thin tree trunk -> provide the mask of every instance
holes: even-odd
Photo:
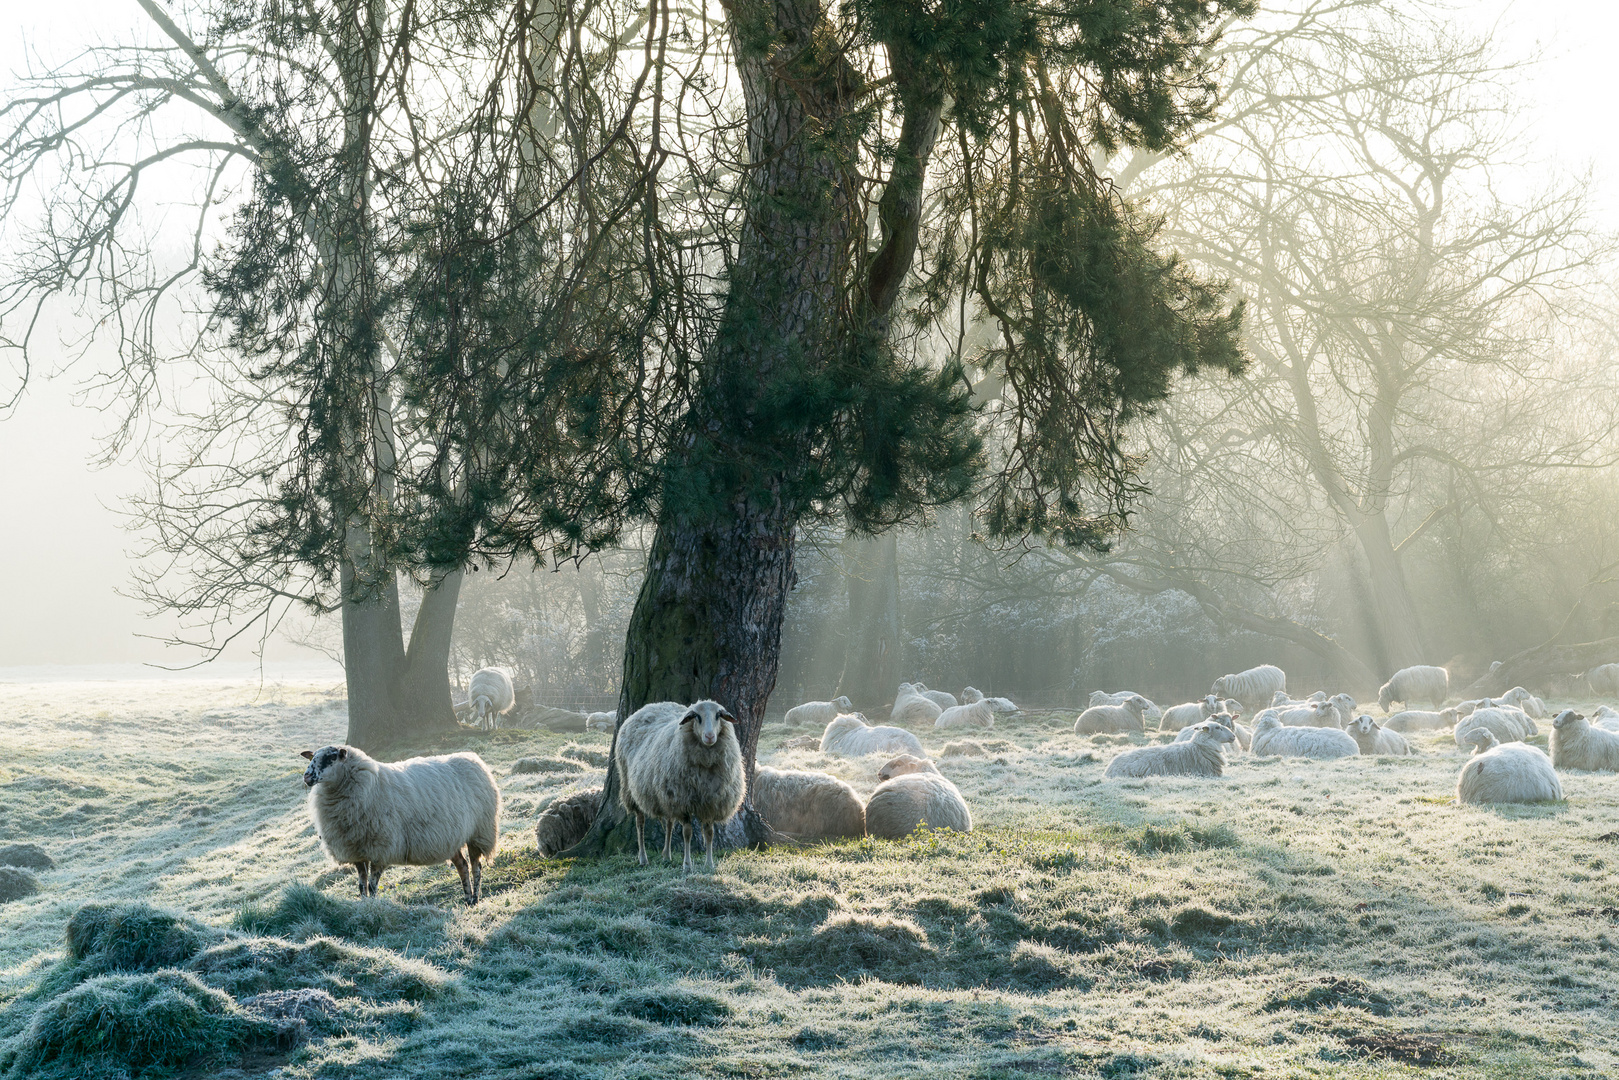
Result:
[[[401,735],[412,735],[437,730],[453,730],[456,726],[452,690],[449,674],[449,662],[457,603],[465,571],[457,569],[434,577],[424,592],[413,626],[405,657],[404,698],[407,708],[403,719]]]
[[[1385,515],[1381,511],[1358,522],[1355,531],[1366,559],[1373,610],[1380,639],[1379,656],[1390,669],[1382,674],[1386,677],[1406,665],[1429,663],[1416,610],[1389,533]]]
[[[379,749],[398,735],[399,708],[405,665],[398,587],[392,580],[365,590],[359,586],[359,574],[351,561],[344,559],[341,569],[342,603],[341,609],[348,702],[348,744],[366,750]]]
[[[874,538],[850,536],[843,541],[848,598],[848,617],[845,659],[836,693],[849,696],[860,708],[871,709],[888,700],[898,684],[900,644],[899,637],[897,541],[893,530]]]

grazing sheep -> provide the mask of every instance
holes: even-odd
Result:
[[[1146,723],[1161,723],[1162,713],[1160,707],[1144,696],[1128,691],[1109,693],[1101,691],[1093,691],[1087,704],[1091,707],[1110,705],[1122,705],[1132,697],[1139,697],[1147,704],[1144,715]]]
[[[1471,804],[1521,803],[1562,800],[1563,793],[1550,759],[1537,748],[1518,742],[1488,746],[1494,735],[1486,729],[1475,729],[1479,748],[1460,770],[1456,789],[1458,803]]]
[[[1550,758],[1555,767],[1585,771],[1619,771],[1619,734],[1591,725],[1583,715],[1569,709],[1563,711],[1555,718],[1549,740]]]
[[[578,843],[587,833],[599,810],[604,790],[598,787],[577,792],[553,801],[537,818],[535,828],[537,850],[541,856],[548,858]]]
[[[895,777],[880,784],[873,792],[866,806],[866,822],[868,834],[879,838],[900,839],[910,835],[920,824],[935,828],[946,828],[965,833],[971,831],[971,817],[964,799],[954,784],[936,772],[925,771]]]
[[[1523,740],[1532,733],[1523,726],[1528,717],[1514,710],[1510,711],[1497,708],[1481,707],[1457,722],[1453,735],[1456,745],[1464,748],[1470,744],[1468,733],[1479,728],[1488,728],[1502,744]]]
[[[901,754],[882,766],[877,775],[879,782],[883,782],[898,776],[922,772],[931,772],[935,773],[939,771],[931,760],[911,754]]]
[[[1521,686],[1515,686],[1497,700],[1517,707],[1536,720],[1544,718],[1546,711],[1543,701]]]
[[[1223,775],[1224,753],[1221,745],[1236,740],[1232,729],[1213,720],[1201,722],[1186,730],[1192,735],[1189,739],[1165,745],[1139,747],[1125,751],[1114,758],[1105,771],[1105,777],[1139,777],[1159,775],[1182,775],[1216,777]]]
[[[830,701],[814,701],[801,704],[787,710],[784,720],[787,725],[810,725],[823,726],[840,715],[854,713],[854,706],[847,696],[840,696]]]
[[[754,806],[777,831],[801,840],[844,838],[858,838],[865,835],[865,809],[860,797],[849,784],[824,772],[779,770],[769,766],[758,766],[754,782]]]
[[[1585,680],[1592,695],[1611,696],[1619,695],[1619,663],[1610,663],[1594,667],[1585,673]]]
[[[691,819],[698,820],[706,847],[705,869],[714,872],[714,826],[733,817],[742,805],[746,789],[742,752],[732,715],[716,701],[702,700],[687,707],[671,701],[646,705],[626,720],[618,732],[616,757],[622,804],[636,819],[639,863],[647,866],[644,838],[645,817],[652,816],[664,821],[665,830],[664,857],[670,858],[674,826],[680,822],[685,850],[682,871],[691,872]]]
[[[1384,729],[1374,718],[1367,714],[1362,714],[1353,720],[1346,730],[1358,746],[1361,755],[1394,756],[1410,755],[1414,752],[1402,735],[1397,732]]]
[[[923,695],[910,683],[900,683],[890,718],[897,723],[933,723],[943,710],[939,705]]]
[[[309,812],[324,850],[336,863],[355,865],[362,898],[376,895],[382,872],[390,865],[426,866],[449,861],[460,875],[468,904],[475,904],[481,893],[482,862],[498,849],[501,794],[487,765],[474,753],[414,758],[395,763],[378,762],[354,746],[328,746],[316,751],[303,751]]]
[[[1347,732],[1334,728],[1284,727],[1276,716],[1262,714],[1253,730],[1252,751],[1255,756],[1303,757],[1321,760],[1326,760],[1359,755],[1359,748],[1355,741]]]
[[[1219,697],[1232,697],[1250,707],[1262,707],[1280,690],[1285,691],[1286,675],[1281,669],[1272,665],[1262,665],[1236,674],[1227,674],[1215,680],[1210,690]]]
[[[1331,696],[1327,701],[1334,706],[1338,716],[1338,722],[1334,725],[1343,728],[1347,728],[1357,714],[1358,706],[1354,698],[1346,693],[1340,693]]]
[[[855,713],[837,717],[827,725],[820,742],[820,752],[849,757],[860,757],[874,753],[911,753],[919,757],[925,756],[920,740],[912,733],[901,728],[886,726],[867,726],[863,714]]]
[[[1456,708],[1452,707],[1439,711],[1406,710],[1395,714],[1384,720],[1381,725],[1385,731],[1410,732],[1438,729],[1455,725],[1460,718]]]
[[[931,690],[922,683],[918,682],[913,684],[913,689],[922,696],[927,698],[943,710],[947,710],[956,707],[960,704],[954,695],[944,691]]]
[[[1379,690],[1379,703],[1384,712],[1391,712],[1393,702],[1410,703],[1421,701],[1430,701],[1436,710],[1442,708],[1449,691],[1449,674],[1445,668],[1426,665],[1417,665],[1402,669],[1394,674]]]
[[[600,731],[611,733],[616,730],[617,722],[617,711],[593,712],[587,715],[586,731]]]
[[[1144,732],[1146,700],[1138,695],[1131,695],[1122,705],[1099,705],[1088,708],[1077,718],[1074,730],[1076,736],[1103,733]]]
[[[492,729],[500,724],[498,718],[510,712],[515,704],[515,692],[509,672],[500,667],[487,667],[478,670],[472,675],[469,686],[469,703],[480,727]]]
[[[1228,711],[1221,711],[1210,716],[1207,721],[1218,723],[1232,731],[1236,745],[1245,751],[1251,746],[1252,732],[1237,722],[1234,714]],[[1197,725],[1181,730],[1174,741],[1177,743],[1189,741],[1193,738]]]
[[[994,728],[994,712],[986,700],[948,708],[943,711],[935,722],[934,726],[936,730],[948,730],[966,728]]]

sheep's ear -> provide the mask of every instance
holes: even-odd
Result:
[[[313,751],[305,750],[300,753],[301,757],[307,760],[312,760],[314,755]]]
[[[694,712],[688,711],[681,719],[679,723],[683,725],[694,721],[698,718]]]
[[[338,750],[338,760],[346,760],[347,756],[347,748],[345,747]]]
[[[736,721],[736,718],[731,714],[729,710],[722,708],[719,717],[721,720],[733,723],[733,725]]]

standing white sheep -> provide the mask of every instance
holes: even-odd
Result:
[[[1303,757],[1324,760],[1359,755],[1359,747],[1348,733],[1336,728],[1284,727],[1275,715],[1262,714],[1254,727],[1251,750],[1255,756]]]
[[[897,723],[925,723],[930,724],[936,720],[942,711],[939,705],[925,696],[910,683],[900,683],[891,714],[891,720]]]
[[[1224,755],[1222,745],[1236,740],[1233,730],[1215,721],[1202,721],[1182,733],[1191,735],[1189,739],[1164,745],[1139,747],[1125,751],[1114,758],[1105,771],[1105,777],[1141,777],[1159,775],[1182,775],[1216,777],[1223,775]]]
[[[1595,696],[1619,696],[1619,663],[1610,663],[1594,667],[1586,672],[1585,677],[1590,693]]]
[[[1362,714],[1352,721],[1346,730],[1356,743],[1362,755],[1389,756],[1409,755],[1415,753],[1402,735],[1397,732],[1385,729],[1370,714]]]
[[[1559,714],[1553,722],[1553,730],[1549,738],[1550,758],[1555,767],[1586,771],[1619,771],[1619,733],[1592,726],[1583,715],[1569,709]]]
[[[1132,695],[1119,705],[1096,705],[1086,709],[1076,720],[1074,731],[1077,736],[1102,733],[1145,732],[1146,700],[1138,695]]]
[[[1463,767],[1459,774],[1456,789],[1458,802],[1473,804],[1520,803],[1562,800],[1563,793],[1550,759],[1539,749],[1520,742],[1489,746],[1495,737],[1487,729],[1474,729],[1479,750]]]
[[[787,725],[823,726],[840,715],[855,712],[853,704],[847,696],[840,696],[830,701],[813,701],[803,703],[787,710],[784,719]]]
[[[865,835],[865,809],[860,797],[849,784],[824,772],[782,770],[760,765],[756,770],[754,785],[754,806],[777,831],[801,840],[844,838],[858,838]]]
[[[826,726],[820,744],[820,752],[850,757],[859,757],[874,753],[911,753],[919,757],[926,756],[920,741],[913,733],[901,728],[888,726],[868,726],[863,715],[856,713],[838,717]]]
[[[356,866],[361,897],[375,896],[383,871],[390,865],[430,865],[450,861],[461,877],[467,902],[474,905],[481,895],[481,861],[495,854],[498,844],[501,797],[492,774],[480,757],[472,753],[414,758],[395,763],[380,763],[355,747],[330,746],[301,753],[309,762],[303,778],[309,791],[307,805],[322,847],[336,863]]]
[[[981,701],[945,709],[936,720],[934,725],[936,730],[948,730],[964,728],[978,728],[991,729],[994,725],[994,713],[987,701]]]
[[[509,672],[500,667],[487,667],[478,670],[472,675],[469,685],[469,703],[480,727],[491,728],[498,726],[498,718],[510,712],[515,705],[515,692]]]
[[[713,872],[715,826],[732,818],[742,806],[746,790],[742,753],[731,714],[717,702],[705,699],[688,707],[670,701],[646,705],[626,720],[618,732],[616,758],[622,804],[636,819],[639,863],[647,866],[644,838],[645,819],[649,816],[662,820],[665,828],[664,856],[669,859],[675,822],[681,823],[685,849],[683,870],[688,873],[694,868],[691,856],[692,818],[699,822],[706,848],[705,868]]]
[[[1264,707],[1273,697],[1276,692],[1286,690],[1286,675],[1281,669],[1273,665],[1263,665],[1235,674],[1227,674],[1215,680],[1211,690],[1216,696],[1234,698],[1251,708]]]
[[[866,805],[866,825],[869,836],[888,839],[900,839],[910,835],[920,824],[935,828],[946,828],[965,833],[971,831],[971,816],[964,799],[954,784],[935,771],[924,771],[897,776],[880,784],[873,792]]]
[[[1442,708],[1449,691],[1449,675],[1446,668],[1428,665],[1416,665],[1399,670],[1379,689],[1379,703],[1384,712],[1391,712],[1393,702],[1412,703],[1423,701],[1431,702],[1435,710]]]

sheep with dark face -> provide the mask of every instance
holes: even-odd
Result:
[[[707,699],[687,706],[665,701],[644,706],[625,721],[617,736],[616,764],[623,807],[636,818],[639,863],[647,866],[644,836],[645,820],[649,815],[663,821],[665,829],[664,858],[670,858],[674,826],[679,823],[683,833],[685,852],[682,871],[691,872],[692,818],[699,822],[706,848],[705,868],[713,872],[715,827],[735,815],[744,801],[746,785],[741,747],[735,729],[735,718],[719,703]]]
[[[304,774],[309,811],[323,848],[336,863],[355,865],[362,897],[375,896],[383,870],[392,865],[431,865],[449,860],[461,877],[467,902],[474,905],[481,894],[482,861],[494,855],[498,845],[501,797],[490,770],[476,754],[461,753],[383,764],[351,746],[330,746],[301,753],[309,762]]]
[[[474,672],[469,685],[469,698],[472,711],[480,727],[493,728],[499,725],[499,718],[511,712],[515,704],[515,693],[510,674],[504,669],[496,667],[487,667]]]

